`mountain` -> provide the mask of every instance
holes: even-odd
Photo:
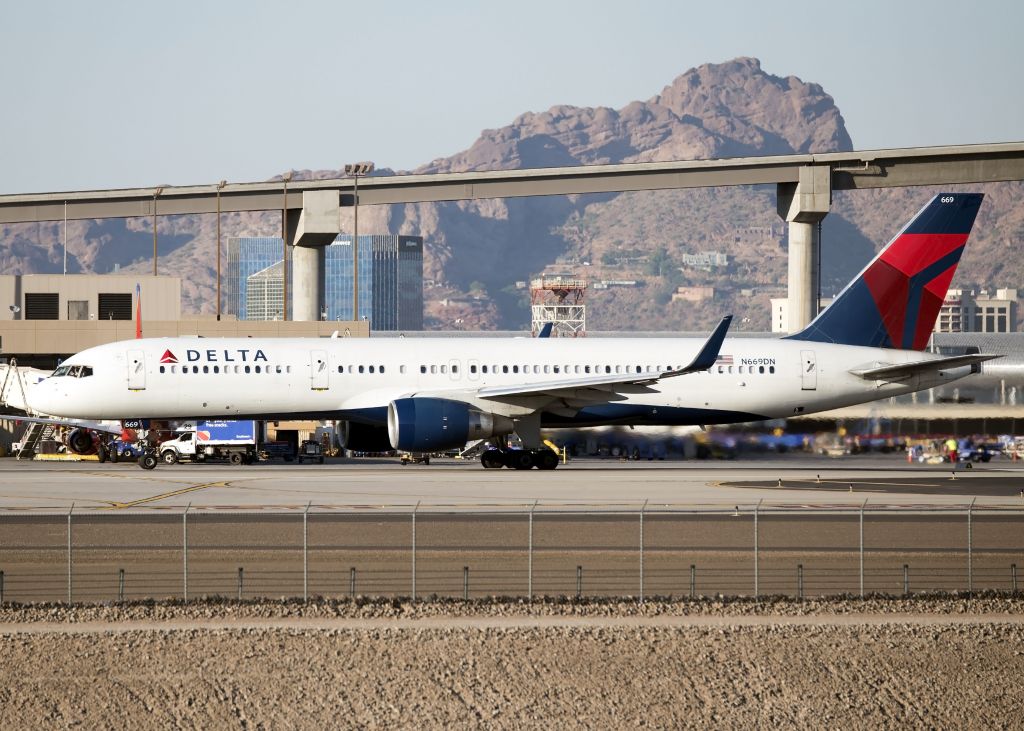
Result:
[[[769,327],[768,298],[785,287],[786,255],[785,224],[776,216],[774,186],[745,187],[360,207],[360,231],[422,235],[426,241],[425,272],[428,327],[443,329],[523,328],[529,324],[528,294],[514,285],[546,270],[572,271],[592,281],[636,282],[587,293],[589,329],[705,330],[721,312],[734,312],[738,329],[765,330]],[[646,101],[633,101],[621,109],[557,106],[541,113],[525,113],[501,129],[485,130],[468,149],[409,171],[419,174],[628,162],[677,160],[852,150],[853,145],[838,107],[819,85],[766,73],[755,58],[741,58],[691,69]],[[920,188],[838,194],[823,229],[823,293],[829,294],[847,281],[930,194]],[[958,274],[958,282],[1017,286],[1023,265],[1004,251],[1024,235],[1024,216],[1011,204],[1021,185],[981,186],[994,196],[982,211],[975,236]],[[211,216],[177,216],[159,219],[160,269],[181,274],[185,310],[213,312],[215,223]],[[150,272],[151,232],[148,218],[123,221],[77,222],[68,226],[70,271],[107,272],[117,264],[122,272]],[[60,223],[0,227],[0,266],[4,272],[60,271]],[[223,236],[278,234],[277,214],[226,214],[222,220]],[[725,254],[729,265],[702,268],[685,265],[688,256],[709,252]],[[672,300],[678,286],[714,287],[713,300]],[[295,178],[339,177],[337,170],[295,171]]]

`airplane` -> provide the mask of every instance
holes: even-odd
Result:
[[[731,316],[724,317],[708,338],[606,339],[517,338],[504,340],[473,338],[432,339],[188,338],[141,339],[103,345],[80,352],[31,389],[30,400],[36,410],[65,417],[159,419],[268,418],[343,420],[343,445],[350,450],[428,452],[462,447],[470,441],[492,440],[492,447],[480,455],[484,468],[555,469],[559,460],[541,441],[541,429],[606,425],[702,425],[739,423],[803,415],[914,392],[963,378],[997,355],[974,354],[943,357],[923,352],[983,199],[983,194],[943,193],[928,202],[838,296],[803,331],[781,338],[726,339]],[[515,432],[524,448],[508,449],[505,438]],[[152,469],[157,458],[144,454],[139,464]]]

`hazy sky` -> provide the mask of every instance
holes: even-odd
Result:
[[[519,114],[561,104],[620,107],[632,100],[650,98],[690,67],[740,56],[758,56],[766,72],[820,83],[840,106],[856,149],[1024,140],[1024,54],[1019,50],[1024,4],[1009,1],[975,2],[858,0],[840,3],[577,0],[312,2],[99,0],[0,2],[0,193],[260,180],[292,168],[337,168],[346,162],[372,159],[379,166],[406,170],[470,146],[482,129],[505,126]]]

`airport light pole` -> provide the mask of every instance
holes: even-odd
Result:
[[[158,258],[157,247],[158,243],[157,228],[157,198],[163,192],[163,187],[157,187],[153,193],[153,201],[152,214],[153,220],[152,224],[153,228],[153,276],[156,277],[158,273]]]
[[[354,187],[353,206],[354,212],[353,255],[353,320],[359,322],[359,282],[358,227],[358,181],[359,177],[371,174],[375,166],[373,162],[366,161],[346,165],[344,167],[345,174],[353,178]]]
[[[221,234],[221,191],[226,184],[226,180],[221,180],[217,185],[217,223],[216,227],[217,231],[217,258],[216,269],[217,285],[216,320],[221,320],[221,261],[222,257]]]
[[[282,176],[283,182],[283,193],[282,206],[281,225],[283,248],[282,275],[282,283],[283,287],[282,292],[282,310],[283,314],[282,318],[283,322],[288,320],[288,269],[287,256],[288,252],[287,235],[287,184],[292,180],[292,172],[288,171]]]

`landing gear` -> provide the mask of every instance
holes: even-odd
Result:
[[[482,453],[480,460],[483,468],[488,469],[497,469],[504,466],[517,470],[528,470],[535,467],[542,470],[554,470],[558,465],[558,457],[551,449],[542,448],[533,450],[517,449],[490,449]]]

